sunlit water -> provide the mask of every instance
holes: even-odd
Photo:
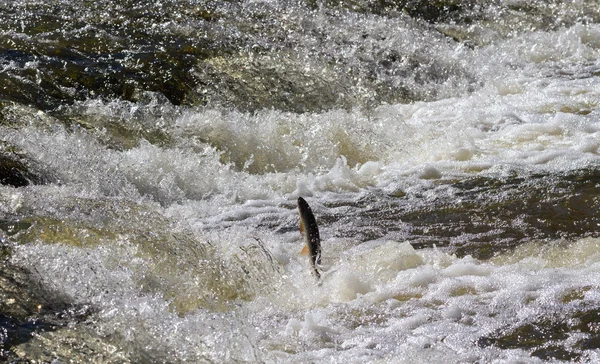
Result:
[[[140,8],[132,4],[106,9],[67,2],[29,3],[2,5],[11,21],[3,26],[0,74],[8,88],[3,97],[0,147],[3,154],[21,160],[31,174],[27,186],[0,185],[0,236],[8,269],[25,269],[30,302],[20,304],[8,291],[2,298],[4,308],[22,304],[33,309],[5,325],[2,356],[42,361],[153,362],[510,363],[567,360],[600,361],[600,257],[598,231],[600,136],[600,28],[596,18],[600,5],[594,2],[571,5],[514,2],[509,6],[483,4],[434,19],[398,9],[384,16],[374,9],[281,1],[210,5],[181,1]],[[319,223],[323,248],[322,281],[316,282],[302,249],[296,200],[300,195],[310,203]],[[21,337],[12,331],[16,321],[51,324],[24,327]],[[79,77],[83,74],[105,81],[94,83]]]

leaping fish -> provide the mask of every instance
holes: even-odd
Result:
[[[310,266],[314,275],[318,278],[320,278],[320,274],[317,267],[321,262],[321,250],[320,237],[317,222],[308,203],[300,196],[298,199],[298,209],[300,217],[300,229],[305,241],[305,245],[301,252],[304,255],[309,255]]]

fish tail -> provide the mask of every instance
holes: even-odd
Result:
[[[319,281],[320,281],[321,277],[321,276],[317,268],[315,267],[313,271],[314,274]]]

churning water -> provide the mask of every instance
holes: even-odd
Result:
[[[0,277],[0,357],[12,362],[174,363],[178,362],[359,363],[503,363],[560,361],[598,362],[600,355],[600,6],[597,1],[316,1],[312,0],[220,1],[123,1],[0,1],[0,236],[3,267]],[[307,258],[299,255],[302,246],[296,200],[300,195],[310,203],[319,223],[323,248],[321,285],[311,276]]]

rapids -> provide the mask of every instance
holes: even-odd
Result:
[[[205,363],[445,363],[598,362],[600,358],[600,5],[597,1],[365,1],[361,0],[125,1],[0,1],[0,306],[0,358],[8,362]],[[296,200],[300,195],[308,201],[317,219],[322,241],[322,283],[317,284],[302,249]]]

